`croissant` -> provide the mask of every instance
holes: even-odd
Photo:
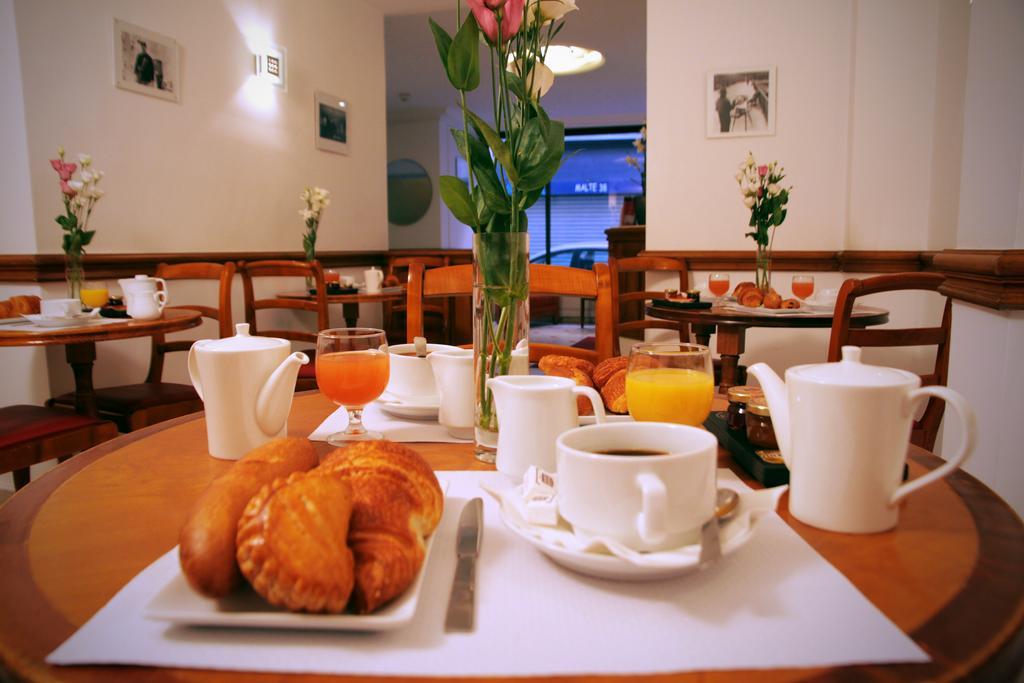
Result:
[[[435,530],[443,511],[443,493],[431,468],[416,451],[390,441],[365,441],[334,451],[325,457],[317,471],[323,476],[338,476],[350,483],[353,493],[353,507],[347,542],[354,554],[355,566],[355,582],[350,606],[360,613],[369,613],[403,593],[415,578],[425,558],[425,539]]]
[[[760,291],[755,288],[753,289],[746,289],[738,298],[741,305],[749,307],[758,307],[762,305],[764,298]]]
[[[620,370],[626,368],[628,364],[628,358],[625,356],[618,356],[606,359],[602,361],[594,368],[593,376],[594,384],[601,389],[613,375]]]
[[[594,365],[589,361],[571,356],[565,355],[549,354],[539,359],[538,366],[545,374],[552,374],[551,369],[557,367],[572,368],[576,368],[588,375],[592,375],[594,371]]]
[[[745,281],[739,283],[735,288],[733,292],[733,296],[738,300],[742,298],[742,296],[746,291],[751,290],[757,290],[757,287],[755,283],[749,281]]]
[[[624,367],[613,374],[607,381],[600,391],[603,401],[607,410],[613,413],[624,414],[628,412],[627,400],[625,390],[625,385],[627,370]]]
[[[348,482],[338,477],[325,477],[297,471],[285,479],[278,478],[270,485],[266,485],[249,501],[238,524],[237,539],[237,559],[240,570],[256,591],[270,603],[295,611],[339,613],[345,610],[354,585],[354,557],[346,542],[352,507],[352,491]]]
[[[763,303],[764,307],[768,309],[779,309],[782,304],[782,298],[776,291],[771,291],[764,296]]]

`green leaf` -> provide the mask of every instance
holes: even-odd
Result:
[[[81,234],[81,245],[86,246],[90,244],[96,231],[92,230],[90,231],[83,231]]]
[[[530,191],[546,186],[557,172],[564,154],[564,125],[559,121],[546,122],[542,119],[536,118],[526,123],[521,132],[516,161],[520,179],[517,185],[521,190]]]
[[[515,185],[519,186],[519,177],[513,165],[510,151],[498,133],[492,129],[489,125],[473,112],[467,109],[466,114],[483,137],[495,158],[505,170],[510,181]]]
[[[479,57],[479,32],[474,18],[470,13],[457,33],[449,48],[446,59],[446,69],[449,80],[456,89],[463,91],[471,91],[477,88],[480,80]]]
[[[443,201],[456,218],[457,220],[477,230],[478,225],[478,219],[466,184],[460,179],[454,176],[440,176],[440,194]]]
[[[535,204],[543,193],[544,187],[542,187],[528,192],[524,192],[521,196],[519,209],[524,211]]]
[[[498,175],[494,160],[491,156],[488,147],[481,138],[470,134],[468,155],[465,149],[466,143],[464,132],[452,130],[461,154],[472,166],[475,180],[483,194],[482,196],[490,212],[507,213],[511,212],[511,200],[505,188]],[[481,219],[481,223],[487,222]]]
[[[428,20],[442,64],[447,68],[447,60],[450,47],[452,43],[452,39],[446,31],[431,18]]]

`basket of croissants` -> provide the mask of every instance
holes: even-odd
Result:
[[[577,385],[595,388],[600,393],[605,409],[612,414],[628,414],[625,386],[628,358],[623,355],[606,359],[596,365],[586,360],[567,355],[549,354],[539,359],[538,366],[545,374],[573,379]],[[593,415],[593,407],[586,396],[578,396],[577,401],[579,415]]]
[[[755,308],[762,307],[768,309],[799,309],[801,305],[799,300],[794,298],[783,299],[773,287],[766,293],[761,292],[753,282],[746,281],[738,284],[733,292],[733,296],[741,306]]]
[[[279,438],[247,453],[201,495],[180,533],[179,557],[182,571],[194,591],[211,598],[224,598],[246,581],[268,602],[295,612],[369,614],[403,594],[416,578],[426,558],[426,542],[442,518],[444,494],[429,464],[414,450],[390,441],[363,441],[331,452],[320,462],[310,441],[300,438]]]

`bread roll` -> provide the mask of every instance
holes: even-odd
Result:
[[[745,290],[738,298],[740,304],[744,306],[753,307],[758,307],[762,305],[764,298],[760,291],[755,288]]]
[[[594,369],[593,376],[594,384],[599,388],[603,388],[612,375],[621,370],[626,368],[628,364],[628,358],[625,356],[619,356],[602,360]]]
[[[771,291],[763,297],[763,306],[768,309],[777,309],[781,308],[782,298],[776,291]]]
[[[415,450],[387,440],[358,442],[329,454],[317,470],[322,476],[339,476],[348,481],[353,491],[353,510],[347,539],[355,560],[355,583],[350,606],[360,613],[370,613],[403,593],[414,580],[425,558],[425,539],[435,530],[443,511],[443,493],[431,468]]]
[[[196,503],[180,533],[179,542],[179,558],[182,570],[190,585],[199,593],[213,598],[226,597],[241,579],[236,560],[236,535],[239,521],[247,503],[264,486],[297,471],[305,471],[317,464],[317,457],[312,444],[304,438],[282,438],[267,443],[249,452],[234,464],[229,471],[212,482]]]
[[[250,500],[239,522],[236,540],[238,566],[253,588],[270,603],[294,611],[340,613],[346,609],[354,583],[354,561],[346,542],[352,507],[352,491],[347,481],[338,477],[317,476],[309,472],[294,472],[286,479],[277,479]]]
[[[608,411],[619,414],[624,414],[628,412],[628,408],[625,390],[625,383],[627,370],[623,368],[614,373],[608,380],[602,388],[600,392],[605,406]]]
[[[590,377],[594,371],[594,365],[589,361],[571,356],[565,355],[550,354],[541,358],[538,363],[538,367],[546,374],[551,374],[551,369],[557,367],[572,368],[576,368],[582,371]]]

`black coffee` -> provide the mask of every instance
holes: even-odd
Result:
[[[598,450],[592,452],[598,454],[626,456],[644,456],[667,455],[667,451],[651,449],[629,448]]]

